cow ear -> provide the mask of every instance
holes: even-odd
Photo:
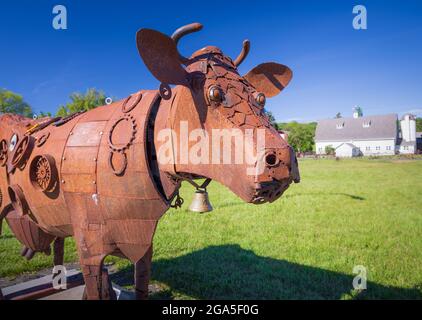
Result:
[[[175,42],[168,36],[157,31],[148,29],[142,29],[137,32],[137,47],[140,55],[146,66],[156,79],[165,84],[184,85],[187,83],[187,76],[188,74],[182,66],[179,59],[179,54]]]
[[[287,86],[290,81],[292,77],[292,73],[291,69],[286,66],[271,62],[269,63],[264,63],[257,66],[250,71],[244,76],[248,82],[249,82],[255,87],[257,91],[262,92],[267,97],[272,97],[278,94]]]

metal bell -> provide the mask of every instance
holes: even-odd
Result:
[[[213,209],[209,201],[209,199],[208,194],[206,190],[197,189],[195,193],[194,198],[190,206],[189,205],[189,210],[193,212],[203,213],[212,211]]]

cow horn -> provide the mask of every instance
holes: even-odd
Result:
[[[234,64],[236,67],[240,65],[244,60],[247,56],[250,50],[250,41],[248,40],[244,40],[243,42],[243,46],[242,50],[237,58],[235,59]]]
[[[179,28],[175,31],[171,37],[177,46],[179,40],[184,36],[194,32],[200,31],[203,27],[203,25],[199,23],[192,23]],[[183,56],[179,53],[180,60],[184,63],[188,61],[188,59]]]

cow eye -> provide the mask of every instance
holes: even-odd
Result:
[[[262,93],[258,93],[255,98],[256,102],[260,107],[264,107],[266,102],[266,98],[264,94]]]
[[[223,93],[221,89],[217,86],[211,86],[209,90],[209,96],[210,100],[214,102],[221,103],[223,99]]]

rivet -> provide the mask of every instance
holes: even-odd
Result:
[[[100,135],[103,135],[103,132],[101,130]]]
[[[62,157],[63,162],[65,160],[67,159],[64,157]]]
[[[61,183],[64,184],[65,182],[65,180],[61,180]]]
[[[96,162],[97,160],[97,158],[94,158],[93,161]]]
[[[93,181],[93,184],[96,184],[96,181]]]
[[[73,132],[70,132],[69,135],[73,135]]]

